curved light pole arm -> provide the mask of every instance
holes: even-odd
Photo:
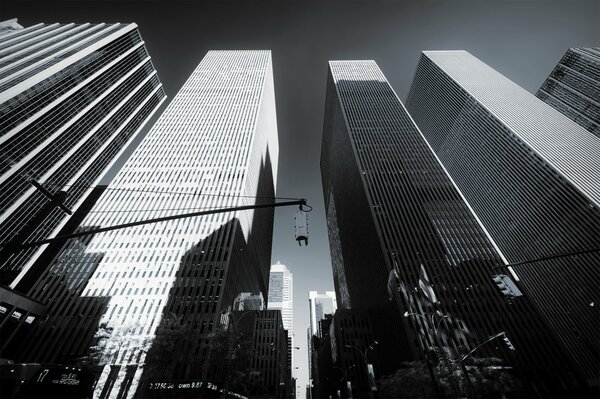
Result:
[[[484,341],[482,342],[473,349],[460,359],[457,361],[457,365],[453,366],[453,370],[460,364],[470,356],[476,351],[484,345],[493,340],[502,336],[506,336],[504,331],[501,332],[496,334],[490,337]]]

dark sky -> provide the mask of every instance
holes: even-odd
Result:
[[[85,1],[53,2],[5,1],[0,2],[0,20],[17,17],[24,27],[40,22],[137,22],[170,101],[209,49],[272,49],[280,146],[277,195],[285,197],[306,197],[315,209],[310,218],[311,237],[308,247],[298,248],[293,236],[293,208],[279,208],[276,212],[272,260],[286,264],[294,274],[294,329],[296,344],[302,348],[296,359],[303,393],[306,375],[306,328],[308,324],[307,290],[331,290],[333,286],[321,188],[319,165],[327,61],[334,59],[375,59],[401,99],[406,98],[420,52],[424,50],[466,50],[531,92],[535,92],[568,47],[594,47],[600,44],[600,1],[511,1],[480,0],[476,1],[403,1],[375,2],[341,1],[325,2],[306,1],[231,2],[167,1],[97,2]]]

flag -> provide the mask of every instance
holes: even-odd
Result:
[[[419,276],[419,286],[422,291],[427,298],[434,304],[438,302],[436,296],[425,269],[424,265],[421,265]]]
[[[387,287],[389,300],[391,301],[393,297],[393,293],[398,291],[399,285],[399,278],[398,274],[395,269],[390,270],[388,278]]]

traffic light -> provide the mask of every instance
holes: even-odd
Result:
[[[503,295],[509,298],[518,297],[523,295],[516,285],[509,276],[502,274],[497,275],[493,276],[493,281],[499,288]]]
[[[508,348],[508,349],[512,350],[516,350],[516,349],[512,344],[508,337],[504,336],[503,339]]]

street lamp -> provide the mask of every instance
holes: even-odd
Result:
[[[437,347],[449,372],[449,378],[452,384],[453,389],[457,397],[461,397],[460,388],[453,375],[454,367],[451,367],[450,360],[450,354],[444,349],[442,349],[442,341],[439,332],[439,327],[442,321],[447,321],[449,316],[437,312],[430,315],[430,319],[426,318],[424,315],[419,313],[406,311],[403,316],[407,318],[410,316],[416,316],[422,318],[427,324],[431,323],[433,330]],[[435,383],[435,376],[432,368],[429,369],[433,380]],[[436,324],[435,320],[435,315],[440,316]],[[468,374],[466,374],[466,370],[462,369],[465,373],[465,377],[469,380]]]
[[[364,352],[356,346],[352,345],[345,345],[346,348],[350,348],[355,350],[359,352],[363,358],[364,359],[367,376],[367,382],[368,386],[369,398],[373,398],[372,388],[371,386],[370,379],[368,358],[367,357],[368,351],[374,349],[372,345],[378,345],[378,341],[374,340],[367,348],[365,348]]]
[[[497,338],[502,337],[503,337],[505,341],[508,341],[509,347],[509,349],[514,350],[516,349],[510,343],[510,342],[506,336],[506,333],[503,331],[489,337],[485,340],[479,344],[473,349],[461,358],[457,360],[457,364],[452,368],[455,369],[459,363],[462,367],[463,362],[476,351],[489,342]]]
[[[439,313],[435,313],[431,314],[431,320],[429,320],[423,315],[419,313],[406,311],[403,316],[407,318],[412,315],[420,317],[426,321],[426,323],[432,322],[431,323],[431,324],[434,328],[434,332],[437,337],[438,333],[439,327],[442,321],[443,321],[447,320],[449,316],[447,315],[443,315]],[[440,317],[437,323],[435,323],[435,317],[436,315]]]

